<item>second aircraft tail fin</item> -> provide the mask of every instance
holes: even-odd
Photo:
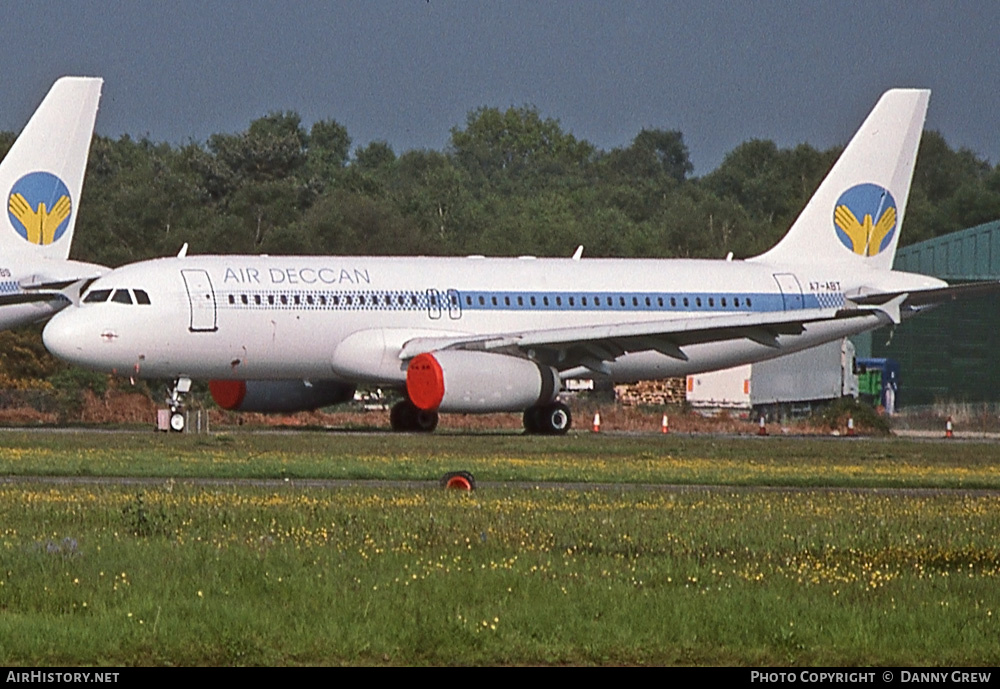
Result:
[[[5,207],[0,212],[0,251],[7,255],[31,255],[41,258],[66,259],[69,254],[103,80],[99,78],[64,77],[56,81],[0,164],[0,193]]]
[[[781,264],[804,263],[846,263],[868,268],[891,270],[898,242],[930,94],[930,90],[894,89],[883,95],[782,240],[770,250],[751,260]]]

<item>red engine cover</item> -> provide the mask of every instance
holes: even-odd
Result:
[[[406,379],[406,389],[411,401],[419,408],[428,411],[437,410],[441,403],[445,394],[443,371],[437,360],[429,352],[418,355],[412,359],[407,370]]]
[[[229,410],[236,410],[242,405],[247,391],[246,382],[239,380],[210,380],[209,385],[210,393],[213,399],[221,408]]]

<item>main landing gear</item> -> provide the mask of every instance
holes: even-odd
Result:
[[[549,404],[532,407],[524,411],[523,422],[526,433],[531,434],[564,435],[572,425],[572,418],[569,408],[561,402],[554,402]]]
[[[429,433],[436,429],[438,422],[438,413],[421,409],[408,400],[404,400],[394,405],[390,412],[390,421],[393,432],[408,432]]]
[[[167,395],[166,402],[170,410],[170,416],[169,423],[171,431],[176,432],[181,432],[185,429],[186,421],[184,410],[184,396],[191,390],[191,379],[183,377],[174,381],[172,387],[167,390]]]
[[[528,434],[563,435],[568,431],[573,423],[569,408],[561,402],[554,402],[549,404],[532,407],[524,411],[523,422],[525,430]],[[421,409],[408,400],[403,400],[394,405],[390,412],[390,421],[392,430],[398,432],[430,433],[436,429],[438,422],[438,413]]]

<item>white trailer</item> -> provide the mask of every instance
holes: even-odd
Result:
[[[773,411],[783,414],[810,413],[814,407],[847,396],[858,397],[858,378],[855,368],[855,347],[848,339],[844,339],[763,362],[702,374],[687,376],[686,400],[692,407],[705,410],[719,410],[724,409],[767,413]]]

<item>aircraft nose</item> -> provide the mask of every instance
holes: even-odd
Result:
[[[43,330],[43,343],[50,353],[65,361],[76,364],[86,364],[84,346],[87,342],[86,329],[86,319],[81,317],[72,308],[57,314],[51,319]]]

